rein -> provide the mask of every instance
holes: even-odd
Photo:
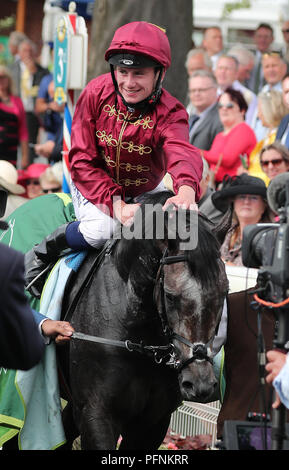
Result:
[[[121,341],[108,339],[101,337],[93,336],[78,332],[74,332],[71,337],[76,340],[80,340],[87,341],[123,348],[130,352],[137,352],[151,356],[153,356],[154,361],[158,364],[165,362],[165,365],[175,368],[179,372],[191,363],[195,361],[208,361],[212,364],[212,359],[208,351],[213,339],[213,338],[207,343],[192,343],[185,338],[172,331],[168,324],[165,301],[164,278],[163,266],[187,261],[187,255],[183,255],[167,256],[167,249],[165,249],[162,257],[155,281],[155,286],[153,294],[156,305],[157,303],[156,286],[160,283],[161,304],[158,312],[161,322],[164,335],[168,338],[168,344],[163,346],[152,346],[141,343],[134,343],[129,340]],[[191,357],[183,361],[178,360],[173,341],[174,339],[184,344],[190,348],[192,353]]]
[[[134,343],[129,340],[123,341],[107,339],[102,337],[98,337],[81,333],[79,332],[74,332],[71,337],[74,339],[76,339],[98,343],[113,346],[124,348],[130,352],[137,352],[149,355],[154,357],[155,362],[159,364],[163,362],[164,358],[171,356],[174,346],[171,344],[163,346],[153,346],[145,345],[142,343]]]

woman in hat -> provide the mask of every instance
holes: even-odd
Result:
[[[221,255],[223,260],[226,264],[238,266],[243,266],[241,249],[242,247],[242,238],[243,230],[246,225],[260,223],[273,222],[273,217],[267,203],[266,194],[266,184],[259,178],[250,176],[246,174],[242,174],[234,179],[228,178],[223,182],[223,187],[220,191],[216,191],[212,196],[212,200],[216,208],[224,212],[228,209],[229,205],[233,203],[233,218],[232,225],[227,234],[221,248]]]
[[[4,219],[9,216],[12,212],[28,200],[22,195],[25,193],[25,188],[21,185],[17,183],[18,178],[18,174],[16,168],[9,162],[4,160],[0,160],[0,189],[4,190],[8,193],[7,198],[6,211],[5,209],[4,215],[0,218]]]
[[[44,172],[50,165],[46,164],[38,163],[32,163],[27,169],[22,176],[24,182],[26,187],[27,192],[27,196],[29,199],[33,199],[44,194],[40,182],[40,177]]]

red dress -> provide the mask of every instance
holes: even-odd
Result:
[[[228,135],[221,132],[217,134],[213,142],[210,150],[203,151],[204,157],[208,162],[212,171],[215,171],[219,158],[221,162],[215,175],[215,180],[217,183],[222,181],[224,176],[227,174],[231,176],[236,176],[237,171],[241,164],[240,156],[245,154],[248,158],[250,154],[257,142],[255,134],[249,125],[242,121],[241,123],[232,128]]]
[[[167,170],[171,175],[176,193],[181,185],[187,185],[193,187],[196,193],[196,201],[199,197],[199,184],[202,174],[202,162],[199,150],[189,143],[188,124],[188,116],[182,104],[164,89],[156,106],[141,119],[131,122],[127,121],[132,115],[127,110],[118,95],[117,100],[117,111],[115,106],[116,95],[110,74],[105,74],[91,81],[83,91],[78,100],[73,119],[71,137],[71,149],[69,155],[71,176],[75,185],[83,196],[95,205],[106,204],[112,214],[112,196],[134,197],[153,189],[161,182]]]

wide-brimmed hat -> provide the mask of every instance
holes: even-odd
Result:
[[[19,184],[17,184],[18,176],[18,174],[16,168],[9,162],[4,160],[0,160],[0,186],[5,189],[9,192],[13,194],[19,195],[25,193],[25,188]]]
[[[266,186],[263,180],[259,178],[248,175],[244,173],[244,174],[232,178],[228,176],[224,178],[223,183],[222,189],[217,191],[212,194],[212,201],[216,208],[222,212],[226,212],[228,208],[234,197],[234,196],[242,194],[251,194],[260,195],[266,201]]]

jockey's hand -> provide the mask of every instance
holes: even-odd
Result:
[[[70,338],[74,331],[73,327],[71,326],[69,322],[63,321],[59,321],[48,319],[47,319],[41,324],[42,331],[45,336],[53,338],[57,344],[63,344],[70,340]]]
[[[195,201],[195,192],[193,188],[189,186],[184,185],[179,188],[178,194],[168,199],[167,200],[163,207],[163,210],[167,210],[168,206],[172,205],[178,208],[186,210],[186,209],[191,210],[198,211],[198,207]]]
[[[115,217],[121,222],[121,224],[128,226],[133,222],[134,216],[140,205],[139,203],[131,204],[126,204],[123,200],[119,200],[114,203],[113,208]]]

